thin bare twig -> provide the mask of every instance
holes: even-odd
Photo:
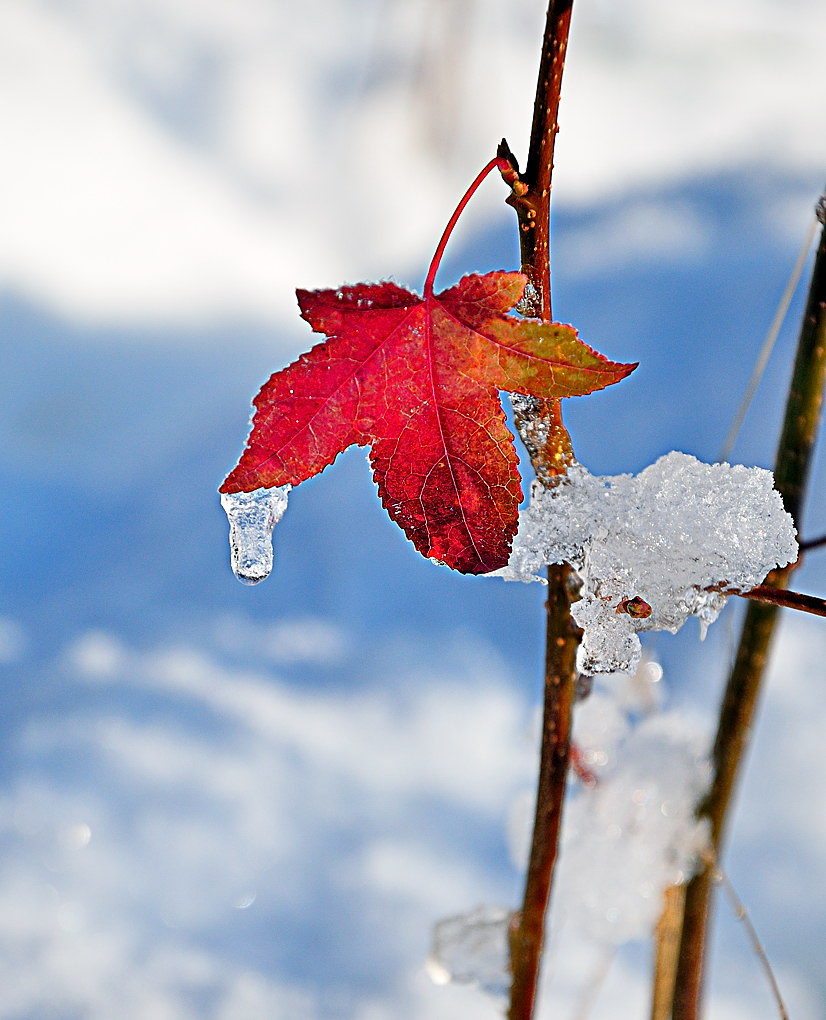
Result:
[[[713,879],[722,885],[736,919],[742,923],[745,929],[753,950],[765,974],[771,988],[781,1020],[790,1020],[780,988],[764,947],[744,905],[726,874],[712,860],[713,874]]]
[[[826,617],[826,600],[816,597],[784,589],[780,589],[765,585],[761,585],[747,591],[731,590],[728,593],[752,600],[786,608],[790,608],[815,615]]]
[[[799,530],[816,434],[819,426],[826,369],[826,203],[822,198],[818,207],[818,217],[823,225],[798,345],[775,464],[775,484]],[[719,861],[735,786],[747,748],[777,618],[778,606],[753,602],[746,613],[738,649],[722,701],[712,758],[713,774],[711,788],[699,808],[700,815],[710,820],[712,852]],[[712,869],[705,865],[687,885],[681,943],[672,1010],[673,1020],[697,1020],[699,1014],[712,886]],[[792,566],[771,572],[765,583],[768,587],[785,588]]]
[[[798,285],[817,232],[817,221],[813,219],[804,241],[760,350],[750,379],[729,431],[717,459],[721,462],[727,461],[731,453],[752,401],[762,378],[786,316],[790,304]]]
[[[822,535],[815,539],[800,541],[799,546],[801,553],[807,552],[821,547],[826,545],[826,535]]]

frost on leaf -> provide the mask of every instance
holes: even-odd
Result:
[[[688,455],[673,451],[637,475],[593,476],[578,464],[552,489],[534,484],[530,506],[520,513],[520,523],[508,566],[498,573],[510,580],[541,580],[536,573],[546,564],[567,561],[577,570],[583,580],[582,599],[573,606],[572,616],[585,631],[577,662],[581,673],[594,674],[633,671],[640,659],[639,630],[678,630],[690,615],[699,617],[703,632],[724,607],[726,589],[748,590],[761,582],[772,568],[794,561],[798,551],[793,523],[773,485],[773,475],[765,469],[721,464],[707,465]]]
[[[232,568],[235,575],[243,583],[254,585],[265,579],[271,572],[273,563],[272,534],[276,524],[280,521],[286,510],[290,485],[269,489],[258,489],[251,492],[225,493],[221,495],[221,504],[227,515],[230,527],[229,536]]]

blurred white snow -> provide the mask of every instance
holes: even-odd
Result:
[[[81,635],[53,667],[79,703],[60,717],[32,717],[15,742],[17,772],[2,797],[3,868],[0,872],[0,1017],[38,1016],[70,1009],[87,1018],[164,1018],[327,1017],[330,999],[315,975],[287,977],[290,968],[265,966],[266,947],[282,926],[320,940],[332,955],[350,948],[329,942],[349,928],[355,950],[408,974],[372,996],[339,989],[353,1017],[494,1017],[496,1013],[478,992],[431,986],[412,960],[423,965],[433,922],[486,901],[511,903],[519,884],[442,830],[446,816],[500,826],[510,802],[533,781],[536,750],[521,696],[492,649],[448,645],[430,650],[443,667],[424,670],[416,650],[392,650],[397,674],[384,690],[304,692],[268,673],[229,666],[220,650],[189,647],[128,648],[109,633]],[[644,1016],[648,977],[646,953],[614,956],[614,944],[639,935],[657,909],[646,883],[664,880],[680,854],[649,870],[645,859],[667,828],[682,828],[688,852],[694,836],[686,791],[674,778],[699,761],[698,732],[709,720],[657,712],[657,698],[624,688],[583,703],[577,737],[603,785],[576,795],[568,821],[543,1016],[569,1016],[609,958],[605,987],[596,998],[593,1020]],[[826,910],[826,825],[812,805],[812,789],[826,768],[821,732],[826,721],[817,672],[826,639],[817,621],[793,621],[780,642],[730,856],[733,876],[757,923]],[[774,1008],[744,935],[735,926],[721,946],[711,1014],[722,1020],[773,1018]],[[792,927],[769,928],[769,947],[799,1020],[819,1017],[817,976]],[[232,930],[258,947],[245,955],[210,948],[209,932]],[[121,697],[83,701],[83,686],[103,682]],[[144,713],[144,691],[170,706],[165,717]],[[758,861],[743,875],[738,859]]]
[[[504,134],[524,162],[544,6],[534,0],[444,0],[440,3],[380,0],[311,0],[306,2],[159,0],[6,0],[0,7],[0,136],[4,140],[0,190],[0,283],[83,323],[193,324],[236,317],[279,323],[294,317],[293,289],[396,274],[418,281],[453,204]],[[565,79],[555,182],[558,203],[586,202],[706,172],[754,166],[813,172],[819,185],[825,153],[822,47],[826,10],[817,0],[668,3],[640,0],[620,5],[604,0],[576,7]],[[501,185],[491,184],[476,201],[476,222],[505,215]],[[663,217],[635,222],[634,233],[652,231],[653,243],[662,245]]]
[[[0,814],[0,1018],[78,1016],[88,1020],[281,1020],[492,1020],[497,1011],[471,989],[433,987],[422,969],[434,921],[485,902],[515,903],[520,878],[506,869],[505,816],[517,791],[533,784],[534,754],[525,687],[483,638],[445,643],[414,627],[409,647],[380,631],[370,658],[347,628],[317,615],[279,616],[277,594],[265,622],[207,603],[198,613],[216,613],[211,635],[196,643],[188,621],[173,647],[147,629],[138,642],[99,622],[124,567],[105,540],[120,518],[93,520],[101,503],[79,503],[90,541],[51,573],[52,530],[70,511],[42,487],[15,500],[10,553],[37,547],[36,566],[72,607],[94,587],[95,609],[65,614],[89,623],[59,644],[27,617],[10,592],[0,622],[0,667],[8,672]],[[416,286],[455,200],[504,134],[520,156],[526,149],[544,5],[534,0],[306,0],[4,0],[0,5],[0,290],[62,320],[54,343],[153,342],[227,342],[223,324],[263,323],[252,341],[295,319],[294,289],[394,274]],[[820,0],[701,0],[690,6],[653,0],[578,0],[566,73],[555,187],[557,207],[617,200],[609,237],[590,238],[587,222],[565,242],[577,273],[703,250],[708,239],[692,208],[629,194],[633,189],[755,167],[809,177],[813,191],[788,215],[789,194],[767,194],[761,210],[780,234],[800,231],[822,177],[824,126],[822,45],[826,12]],[[826,828],[816,798],[826,767],[822,673],[826,634],[819,621],[792,621],[781,639],[729,855],[733,880],[764,937],[796,1020],[823,1016],[822,918],[826,912]],[[162,454],[181,489],[158,511],[151,492],[133,510],[148,526],[132,529],[148,577],[180,571],[186,583],[134,593],[137,614],[156,597],[176,633],[180,596],[198,602],[183,561],[152,563],[154,532],[200,500],[176,461],[211,442],[212,391],[187,390],[165,368],[141,390],[131,361],[94,375],[75,349],[47,373],[10,379],[6,411],[10,462],[78,485],[113,487],[115,459],[133,472]],[[775,1012],[744,937],[727,930],[712,988],[714,1020],[773,1020]],[[604,963],[604,950],[566,926],[549,965],[547,1015],[569,1015]],[[639,947],[614,959],[592,1017],[619,1020],[644,1016],[649,964]],[[511,220],[496,181],[474,198],[473,224]],[[174,410],[160,416],[152,397],[174,384]],[[223,570],[224,528],[215,547],[215,571]],[[25,442],[30,419],[42,430],[40,444]],[[121,433],[116,420],[130,398],[135,404]],[[386,565],[376,563],[370,584],[386,583]],[[204,541],[197,527],[178,544]],[[166,446],[180,432],[192,445]],[[696,689],[717,690],[703,674]]]

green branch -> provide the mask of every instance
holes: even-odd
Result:
[[[826,369],[826,205],[821,198],[817,214],[823,226],[799,340],[776,459],[775,483],[799,531],[815,440],[820,420]],[[699,814],[709,820],[714,858],[719,860],[736,783],[746,751],[777,621],[778,606],[754,602],[746,613],[737,652],[720,709],[717,733],[712,755],[713,777],[709,792],[699,808]],[[687,884],[681,941],[672,1008],[672,1020],[697,1020],[699,1014],[713,878],[712,869],[706,866]],[[772,572],[766,580],[766,587],[784,589],[794,565]]]

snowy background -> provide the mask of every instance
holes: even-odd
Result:
[[[388,276],[417,288],[451,208],[503,135],[525,157],[544,4],[530,0],[304,0],[3,0],[0,4],[0,465],[3,481],[0,653],[3,702],[0,762],[0,1018],[11,1020],[322,1020],[485,1020],[496,1008],[472,989],[434,986],[424,970],[433,922],[484,903],[515,904],[521,883],[508,846],[533,776],[544,598],[538,587],[456,576],[421,559],[379,509],[362,451],[353,451],[295,493],[277,534],[275,574],[253,590],[234,581],[216,488],[239,454],[255,389],[311,341],[295,310],[293,289]],[[612,359],[642,363],[629,381],[567,408],[577,454],[594,473],[637,471],[673,447],[714,461],[811,218],[826,168],[826,10],[820,0],[577,1],[566,73],[555,183],[555,312]],[[792,618],[785,621],[727,858],[728,871],[764,940],[796,1020],[826,1013],[825,623]],[[561,901],[546,1004],[555,1017],[581,1017],[583,987],[609,967],[591,1017],[644,1017],[650,952],[644,939],[613,952],[609,930],[623,917],[622,885],[641,860],[614,825],[619,853],[571,851],[568,900]],[[695,625],[647,644],[664,666],[662,705],[678,740],[709,728],[736,627],[731,606],[700,646]],[[712,988],[714,1020],[767,1019],[777,1014],[742,930],[721,904]],[[472,205],[450,248],[441,276],[516,265],[514,220],[492,178]],[[798,297],[733,459],[770,466],[800,306]],[[623,760],[616,703],[592,721],[594,746]],[[812,554],[796,584],[824,595],[824,554]],[[816,495],[805,533],[826,532],[826,511]],[[588,925],[584,890],[604,889]]]

